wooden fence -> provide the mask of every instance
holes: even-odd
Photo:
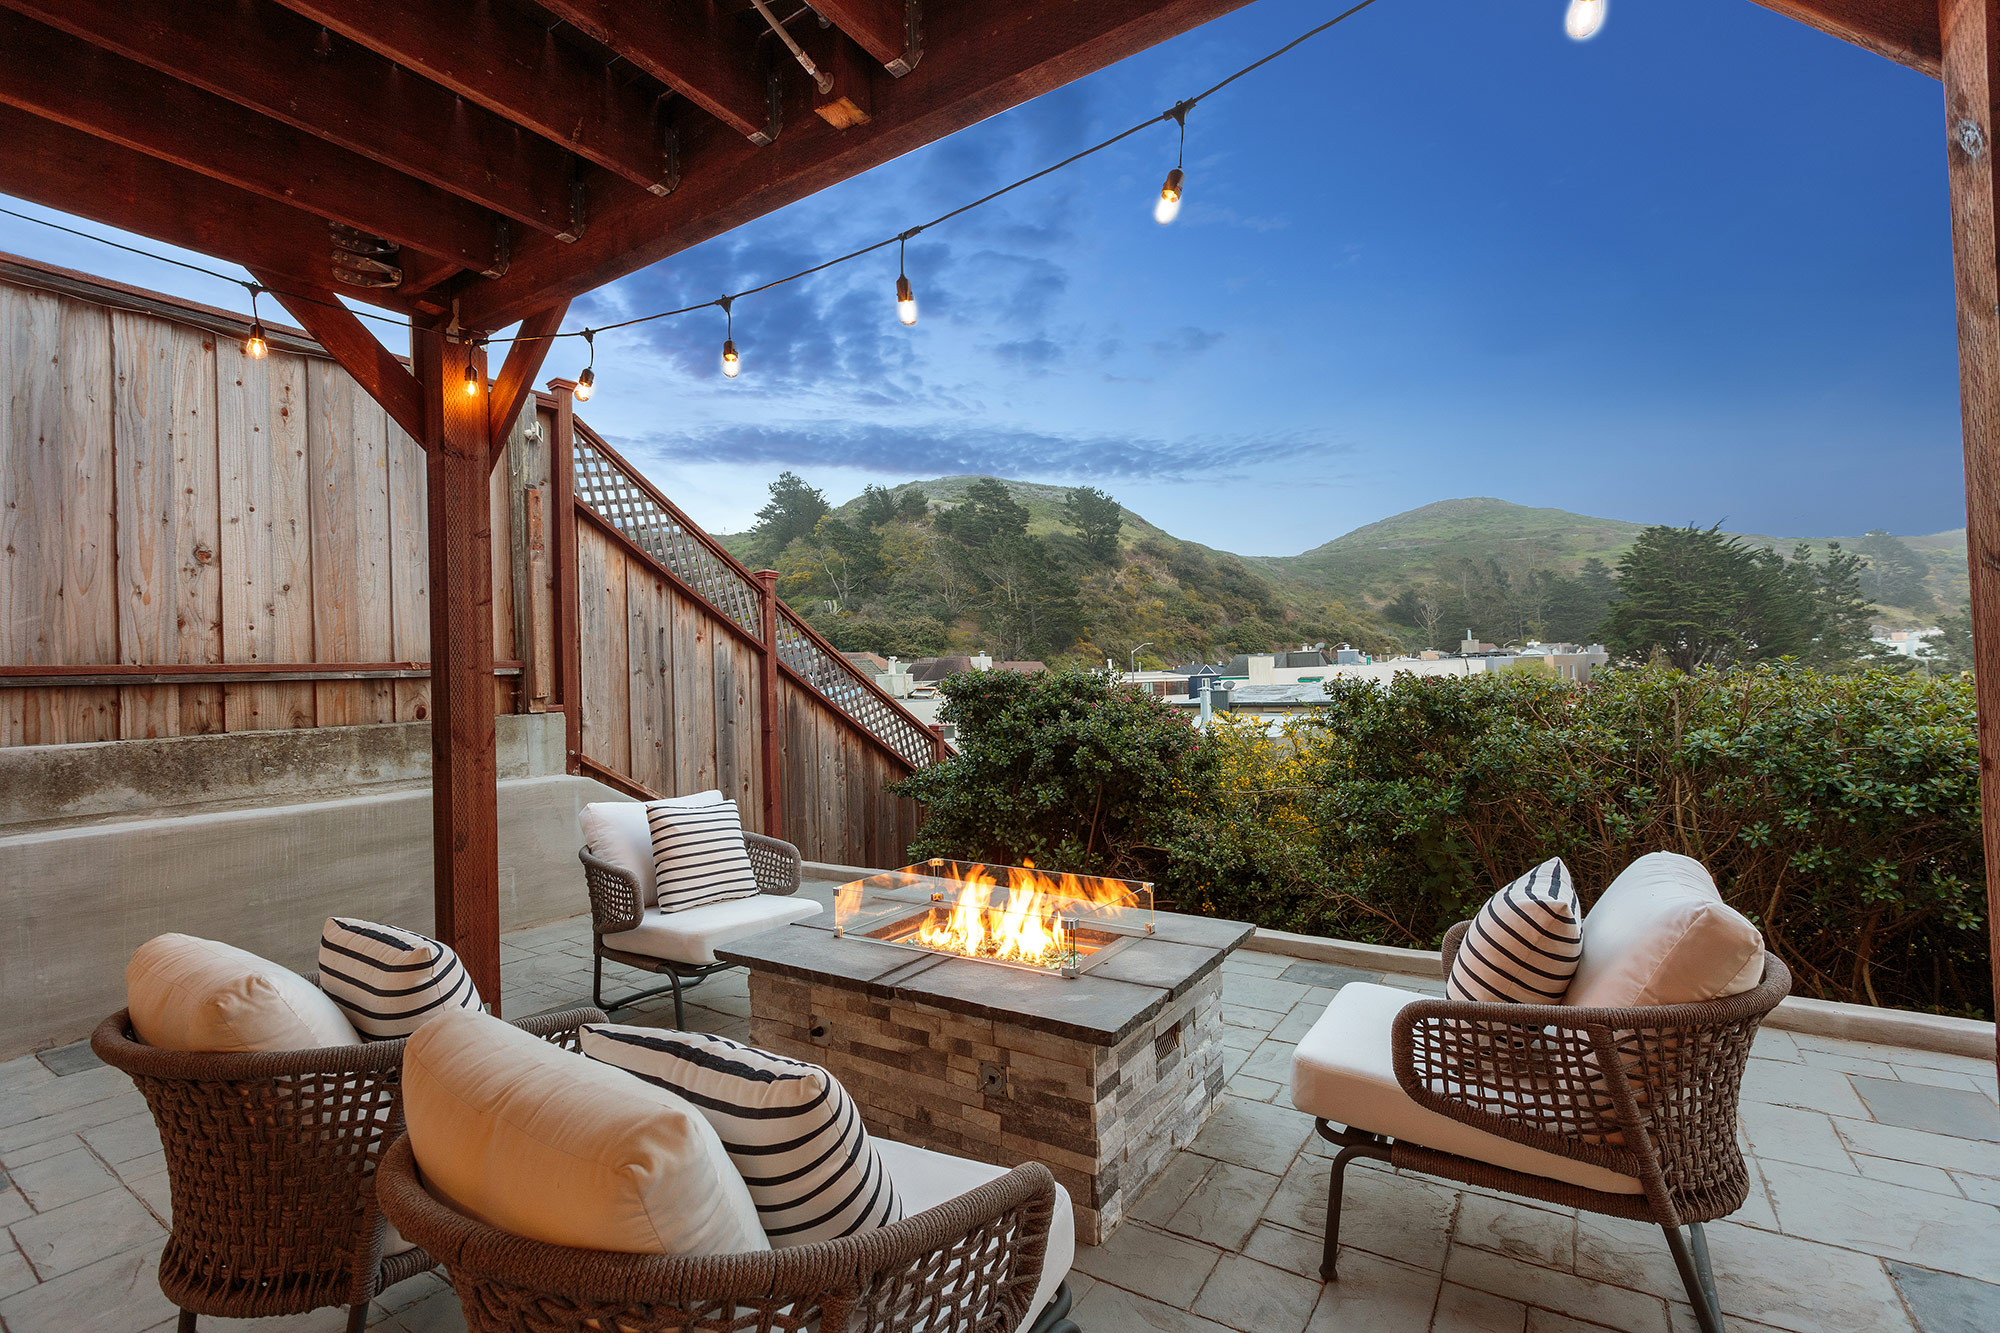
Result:
[[[239,317],[0,256],[0,746],[421,720],[427,716],[429,618],[424,464],[420,447],[303,334],[272,328],[268,357],[245,357]],[[900,864],[921,812],[881,789],[939,755],[941,742],[851,666],[573,414],[562,390],[527,405],[492,480],[497,711],[565,711],[571,766],[641,796],[722,787],[738,800],[749,827],[778,829],[814,859],[869,866]]]

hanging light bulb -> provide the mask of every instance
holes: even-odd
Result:
[[[464,384],[464,391],[467,397],[477,397],[480,390],[480,377],[473,361],[468,360],[465,368],[463,380]]]
[[[589,401],[594,391],[594,330],[586,329],[581,333],[590,349],[589,362],[580,374],[571,394],[576,402]]]
[[[1606,16],[1609,0],[1570,0],[1565,21],[1565,28],[1569,37],[1577,41],[1589,41],[1600,29]]]
[[[257,314],[256,302],[260,289],[254,285],[249,288],[252,308],[252,325],[243,345],[243,352],[252,359],[262,359],[268,354],[268,343],[265,331]]]
[[[906,326],[915,326],[918,316],[918,310],[913,288],[904,271],[906,265],[904,261],[907,241],[912,232],[906,232],[899,239],[899,275],[896,287],[896,308],[899,321]]]
[[[721,366],[724,377],[735,378],[740,374],[741,365],[740,357],[733,341],[733,327],[732,298],[722,297],[718,302],[725,311],[726,321],[726,337],[722,349]]]
[[[1178,103],[1162,117],[1175,120],[1179,128],[1179,146],[1176,166],[1167,174],[1154,207],[1154,220],[1161,225],[1170,224],[1178,215],[1182,201],[1184,178],[1185,126],[1186,116],[1193,104],[1190,100]]]

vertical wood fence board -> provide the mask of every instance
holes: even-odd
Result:
[[[671,679],[673,683],[672,715],[674,719],[674,787],[678,795],[704,790],[700,752],[708,740],[698,730],[695,707],[698,677],[696,671],[698,638],[695,626],[707,613],[707,609],[687,598],[676,595],[672,637]]]
[[[62,389],[61,458],[65,473],[62,501],[64,551],[58,620],[59,662],[82,664],[116,663],[119,658],[117,611],[115,452],[109,311],[79,302],[63,301],[60,376]],[[118,737],[118,690],[114,687],[73,687],[60,691],[65,734],[70,741],[104,741]]]
[[[664,640],[666,636],[664,589],[641,569],[628,567],[626,585],[628,679],[627,686],[630,765],[629,776],[649,789],[665,792],[668,786],[665,762],[665,677]]]
[[[173,351],[175,497],[179,543],[175,551],[177,637],[172,662],[212,665],[223,661],[221,611],[222,577],[220,565],[221,527],[219,503],[216,336],[208,331],[169,324]],[[182,734],[220,733],[225,729],[224,700],[220,683],[180,686],[179,713]]]
[[[391,648],[389,660],[417,661],[430,659],[430,632],[427,464],[422,445],[393,422],[388,422],[388,515]],[[428,680],[393,681],[392,704],[395,721],[421,721],[429,717],[430,687]]]
[[[488,499],[491,528],[490,544],[494,656],[496,660],[514,660],[521,656],[516,647],[512,550],[514,543],[509,473],[504,466],[490,467],[488,478]],[[495,677],[493,685],[495,714],[513,711],[518,683],[515,679]]]
[[[716,752],[715,780],[717,788],[730,798],[739,800],[736,737],[741,722],[739,703],[733,688],[732,659],[733,642],[728,634],[716,634],[713,638],[710,684],[715,700]]]
[[[130,664],[175,662],[178,647],[176,553],[182,543],[174,471],[174,342],[169,325],[146,316],[114,311],[112,316],[115,377],[114,411],[117,505],[117,545],[121,659]],[[179,693],[175,686],[121,687],[121,737],[129,739],[180,734]]]
[[[5,344],[0,347],[0,385],[7,393],[3,430],[5,503],[0,512],[0,659],[33,664],[60,664],[62,650],[54,608],[60,605],[64,576],[64,530],[61,433],[61,310],[57,299],[42,293],[5,288],[6,305],[0,309]],[[48,690],[17,691],[1,719],[12,744],[50,744],[67,740],[66,704]]]

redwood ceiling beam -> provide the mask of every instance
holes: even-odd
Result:
[[[423,392],[413,373],[328,288],[287,288],[282,274],[253,271],[258,281],[268,287],[283,306],[398,425],[428,450]]]
[[[695,103],[739,134],[755,140],[768,140],[771,122],[768,83],[755,29],[735,16],[722,14],[710,0],[652,0],[638,5],[628,0],[540,0],[542,7]]]
[[[1940,77],[1942,54],[1938,0],[1755,0],[1767,8],[1935,78]]]
[[[533,388],[534,381],[554,345],[554,335],[559,331],[569,303],[561,301],[524,319],[517,332],[516,341],[508,345],[504,362],[490,382],[488,401],[488,429],[491,440],[491,462],[496,465],[505,449],[514,423]]]
[[[290,285],[326,286],[331,271],[326,223],[319,217],[0,103],[0,192],[243,266],[276,274]],[[405,264],[407,288],[416,292],[455,271],[444,263],[415,255]],[[386,288],[352,293],[356,298],[406,313],[412,309],[437,309],[422,298]]]
[[[672,190],[673,165],[665,149],[663,97],[651,88],[556,37],[549,30],[490,0],[444,5],[418,0],[277,0],[287,8],[380,55],[414,71],[474,103],[658,194]]]
[[[886,66],[903,58],[907,45],[907,0],[813,0],[812,8],[853,40],[875,60]]]
[[[569,159],[564,150],[345,40],[322,35],[320,26],[275,6],[232,0],[0,0],[2,6],[197,87],[306,131],[553,236],[573,235]]]
[[[496,216],[465,200],[233,103],[9,12],[0,12],[0,47],[9,57],[0,67],[0,102],[241,188],[412,247],[461,267],[484,272],[494,267]]]
[[[683,138],[683,185],[667,199],[646,196],[594,216],[590,230],[577,244],[565,247],[528,237],[504,279],[471,284],[462,297],[461,318],[471,327],[498,329],[561,297],[579,295],[1244,6],[1249,0],[1020,0],[1006,5],[955,4],[927,11],[924,60],[901,80],[882,74],[872,82],[872,120],[842,130],[810,114],[807,81],[790,80],[796,101],[787,100],[787,133],[770,147],[755,148],[728,134],[691,132]],[[1159,151],[1171,154],[1171,142],[1163,129]]]

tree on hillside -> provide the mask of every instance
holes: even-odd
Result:
[[[871,484],[864,487],[862,502],[858,517],[860,522],[871,528],[878,528],[898,517],[898,502],[893,492],[879,485]]]
[[[1597,635],[1617,592],[1617,582],[1610,569],[1598,558],[1590,557],[1575,577],[1556,577],[1548,590],[1542,633],[1544,638],[1554,642],[1587,643]]]
[[[769,487],[770,500],[757,513],[758,522],[752,531],[751,553],[757,563],[774,566],[787,546],[796,539],[809,536],[831,509],[824,494],[787,469]]]
[[[1824,560],[1814,560],[1810,546],[1801,543],[1790,563],[1769,549],[1755,548],[1712,528],[1647,527],[1619,563],[1618,595],[1601,631],[1605,644],[1628,659],[1644,659],[1656,649],[1680,671],[1794,656],[1822,666],[1848,666],[1867,652],[1867,610],[1855,588],[1858,559],[1832,546]]]
[[[1100,563],[1110,563],[1117,557],[1119,536],[1122,526],[1122,508],[1115,499],[1103,491],[1089,487],[1077,487],[1066,492],[1062,512],[1064,521],[1076,529],[1085,550],[1090,558]]]
[[[1878,528],[1865,533],[1855,549],[1865,562],[1860,574],[1859,588],[1861,595],[1873,603],[1928,611],[1935,604],[1925,581],[1929,568],[1928,559],[1905,542]]]

